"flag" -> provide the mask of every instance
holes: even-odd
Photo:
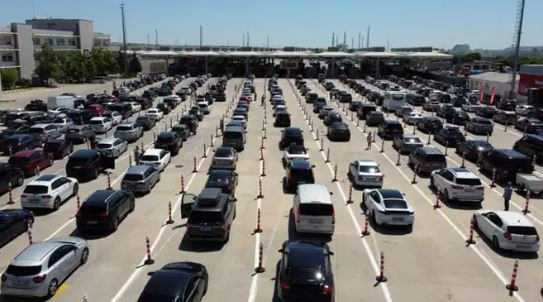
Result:
[[[482,83],[480,86],[480,97],[479,99],[481,103],[483,100],[484,92],[484,88]]]
[[[496,93],[496,88],[494,86],[491,88],[491,92],[489,104],[491,104],[491,106],[494,102],[495,97]]]

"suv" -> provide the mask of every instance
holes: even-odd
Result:
[[[163,131],[158,135],[156,140],[153,146],[158,149],[163,149],[169,151],[173,155],[177,155],[180,149],[183,145],[183,139],[177,132],[169,131]]]
[[[440,144],[447,147],[451,147],[455,148],[461,142],[465,141],[465,137],[459,129],[458,127],[454,126],[446,126],[434,134],[434,140]]]
[[[8,191],[11,183],[12,188],[17,187],[23,185],[24,181],[24,174],[22,170],[15,166],[5,163],[0,163],[0,175],[3,175],[0,178],[0,193]]]
[[[416,125],[418,130],[425,133],[434,133],[438,131],[443,128],[443,125],[441,120],[437,117],[432,117],[426,116],[419,120]]]
[[[456,201],[465,201],[478,203],[480,204],[484,199],[484,188],[478,176],[471,171],[465,168],[447,168],[440,170],[435,170],[431,172],[430,181],[430,187],[435,189],[438,194],[443,197],[443,202]]]
[[[340,113],[336,112],[330,112],[329,114],[325,115],[324,120],[324,125],[329,126],[333,123],[336,122],[342,122],[342,118]]]
[[[115,232],[116,231],[121,220],[124,218],[135,209],[135,200],[133,195],[128,192],[117,190],[98,190],[91,194],[82,204],[76,215],[76,222],[78,231],[83,232],[95,229],[105,229],[111,232]]]
[[[94,131],[90,125],[70,125],[67,129],[65,136],[65,139],[69,141],[82,143],[88,140],[94,139],[96,135]]]
[[[38,208],[44,208],[56,210],[60,207],[61,203],[65,202],[70,198],[77,195],[79,186],[77,179],[56,175],[42,175],[27,185],[21,195],[21,207],[25,209]]]
[[[49,139],[55,139],[61,136],[62,134],[61,130],[56,125],[50,124],[36,124],[38,125],[34,125],[30,128],[28,133],[31,134],[38,136],[43,141],[45,141]]]
[[[108,156],[115,158],[117,158],[123,153],[127,151],[128,147],[128,142],[123,139],[113,137],[115,138],[105,138],[99,141],[97,144],[95,149],[102,151]]]
[[[475,134],[479,134],[492,135],[493,130],[493,126],[492,122],[488,119],[479,117],[473,117],[467,122],[465,126],[467,131],[468,131]]]
[[[109,157],[104,153],[98,150],[80,149],[71,154],[66,165],[66,173],[68,177],[73,177],[79,180],[86,178],[94,179],[98,177],[99,173],[104,172],[107,168],[114,169],[115,167],[115,160],[111,157]]]
[[[141,126],[137,123],[123,123],[125,124],[120,124],[116,129],[114,133],[114,138],[122,139],[128,142],[134,142],[136,141],[143,136],[143,130]]]
[[[286,175],[284,179],[284,185],[285,191],[290,192],[295,191],[299,184],[314,184],[315,182],[314,176],[312,170],[314,166],[309,161],[302,158],[295,158],[287,163],[286,168]]]
[[[509,111],[499,110],[494,114],[493,119],[496,123],[498,123],[506,125],[515,125],[517,121],[517,116],[515,112],[513,111]]]
[[[526,155],[534,159],[535,156],[536,163],[541,164],[543,163],[543,135],[538,135],[528,134],[519,140],[514,144],[513,149]]]
[[[187,125],[192,133],[195,134],[196,134],[198,126],[198,120],[192,115],[184,115],[180,118],[179,123],[182,124]]]
[[[275,127],[290,127],[291,124],[290,115],[288,112],[278,112],[275,117],[274,126]]]
[[[220,188],[204,188],[198,196],[191,194],[185,194],[182,196],[181,213],[182,218],[188,218],[187,225],[187,230],[186,234],[189,240],[194,241],[217,241],[225,243],[229,240],[231,226],[236,215],[236,208],[234,200],[228,194],[222,193]]]
[[[157,184],[160,179],[160,172],[155,167],[144,164],[139,165],[131,166],[126,172],[121,182],[121,189],[125,191],[135,192],[142,193],[150,193],[151,189]]]
[[[0,147],[5,155],[10,155],[19,151],[24,150],[30,150],[39,147],[41,144],[41,140],[37,138],[33,135],[27,134],[16,134],[9,137],[3,141]]]
[[[317,101],[318,95],[318,94],[314,92],[310,92],[305,95],[305,99],[306,103],[314,103],[316,99]]]
[[[282,129],[281,139],[279,143],[279,149],[283,150],[285,148],[293,143],[304,146],[304,140],[302,132],[303,131],[296,127],[288,127],[283,130]]]
[[[155,119],[151,118],[147,116],[140,116],[135,120],[135,124],[140,127],[142,127],[144,131],[146,131],[150,130],[154,127],[156,123]]]
[[[496,172],[496,181],[501,182],[510,181],[514,182],[516,177],[517,172],[531,174],[535,170],[529,157],[517,151],[509,149],[492,149],[486,151],[481,154],[481,166],[480,168],[482,172],[486,172],[490,175],[492,175],[494,169]]]
[[[431,147],[418,147],[414,152],[410,153],[408,163],[415,171],[417,174],[428,173],[432,172],[433,170],[437,170],[441,169],[446,168],[446,159],[444,155],[437,148]]]
[[[378,135],[384,139],[388,138],[392,138],[396,136],[403,135],[403,128],[400,122],[396,120],[384,120],[378,127]]]

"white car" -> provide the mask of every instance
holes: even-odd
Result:
[[[238,121],[242,124],[244,129],[246,129],[247,123],[247,122],[244,116],[238,115],[234,115],[233,117],[232,115],[231,121]]]
[[[421,113],[417,111],[413,111],[409,113],[404,115],[403,117],[403,121],[407,124],[411,125],[415,125],[418,121],[422,119],[423,117],[422,113]]]
[[[414,220],[414,210],[405,199],[404,194],[398,190],[392,189],[365,189],[363,192],[363,202],[368,214],[376,225],[398,225],[412,227]]]
[[[112,111],[110,112],[103,113],[102,116],[111,118],[112,123],[114,126],[119,124],[122,122],[123,118],[123,116],[119,113],[116,111]]]
[[[157,149],[151,148],[146,150],[140,159],[139,164],[152,166],[159,171],[163,171],[167,165],[171,162],[171,156],[170,152],[163,149]]]
[[[435,189],[438,194],[442,196],[443,202],[460,201],[480,203],[484,200],[484,188],[478,176],[467,168],[445,168],[444,169],[432,171],[430,177],[430,186]]]
[[[515,111],[518,115],[525,116],[527,115],[529,111],[533,109],[535,107],[528,105],[517,105],[515,109]]]
[[[113,124],[111,119],[107,117],[95,117],[91,118],[90,123],[91,126],[93,130],[97,133],[105,133],[111,129],[112,129]]]
[[[126,140],[119,138],[111,137],[113,138],[109,138],[101,139],[97,144],[95,148],[104,152],[109,156],[114,157],[112,158],[117,158],[123,153],[127,151],[128,144]]]
[[[77,179],[58,175],[42,175],[29,183],[25,188],[21,196],[21,207],[26,209],[39,208],[44,208],[57,210],[63,202],[67,200],[72,196],[77,195],[79,185]]]
[[[132,108],[132,112],[137,112],[141,111],[142,106],[141,105],[140,103],[134,102],[130,102],[131,108]]]
[[[156,108],[151,108],[146,111],[146,116],[152,118],[157,121],[161,120],[163,117],[163,112]]]
[[[473,214],[474,225],[481,233],[491,241],[494,248],[524,252],[538,252],[539,248],[539,237],[536,229],[526,216],[520,213],[509,211],[478,210]]]
[[[198,106],[204,115],[205,113],[206,115],[210,113],[209,106],[209,105],[207,101],[201,101],[197,103]]]
[[[461,106],[462,110],[466,111],[467,112],[472,112],[472,113],[477,111],[477,109],[481,107],[485,107],[484,105],[478,104],[471,104],[467,103],[469,104],[464,104]]]
[[[350,163],[349,168],[349,176],[354,185],[366,188],[370,187],[377,188],[381,188],[383,184],[384,175],[380,170],[378,165],[375,161],[369,160],[358,160]]]
[[[65,133],[67,129],[70,125],[74,125],[74,123],[71,118],[57,117],[59,118],[55,118],[52,123],[53,125],[57,126],[62,133]]]
[[[286,166],[288,163],[297,158],[300,158],[305,160],[309,160],[310,158],[309,153],[308,155],[307,150],[304,146],[296,144],[291,144],[291,145],[285,148],[284,151],[283,160],[283,164]]]

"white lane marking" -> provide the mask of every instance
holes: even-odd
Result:
[[[508,281],[501,270],[497,266],[491,259],[486,256],[474,245],[469,245],[470,249],[476,253],[480,258],[491,270],[496,276],[504,285],[508,285]],[[436,209],[436,212],[440,214],[447,223],[459,234],[461,238],[465,241],[467,238],[463,232],[452,221],[441,209]],[[385,153],[381,153],[393,167],[395,167],[398,171],[408,183],[412,183],[411,182],[410,178],[398,167],[395,164]],[[431,206],[435,203],[427,197],[420,189],[416,184],[410,184]],[[518,301],[524,302],[524,300],[517,291],[513,293],[513,294]],[[357,126],[356,127],[364,136],[368,136]],[[379,148],[376,143],[372,143],[377,148]]]
[[[380,274],[380,269],[375,257],[365,237],[360,236],[362,230],[350,206],[346,206],[348,210],[356,232],[357,236],[362,244],[366,252],[372,267],[376,276]],[[387,302],[392,302],[392,298],[387,284],[379,281],[379,285],[383,292],[384,297]],[[310,131],[314,141],[318,148],[319,152],[325,161],[326,157],[324,150],[320,151],[322,149],[319,141],[316,140],[316,136],[314,131]],[[335,181],[336,185],[340,193],[345,204],[346,204],[347,200],[346,194],[338,181]],[[332,176],[334,176],[334,170],[330,162],[327,162],[326,164]],[[289,79],[288,81],[293,92],[296,97],[299,98],[297,94]],[[309,122],[307,119],[306,122],[309,126]]]
[[[260,273],[253,273],[251,278],[251,282],[248,300],[248,302],[253,302],[256,300],[256,296],[258,291],[258,282]],[[255,269],[259,263],[259,249],[261,241],[260,233],[255,233],[254,257],[254,265]],[[261,198],[257,198],[257,211],[261,209]],[[259,166],[259,175],[262,175],[262,170],[263,168],[261,160]],[[262,176],[259,176],[259,181],[262,181]],[[263,266],[264,264],[264,258],[263,260]]]

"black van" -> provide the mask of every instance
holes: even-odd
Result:
[[[358,118],[364,120],[365,120],[368,113],[374,111],[376,111],[377,107],[373,104],[369,103],[363,103],[358,107],[357,114]]]
[[[513,149],[519,152],[524,154],[529,157],[533,160],[534,156],[536,157],[536,164],[543,164],[543,135],[538,135],[528,134],[519,140],[514,144]]]
[[[246,141],[246,137],[244,129],[240,126],[227,126],[223,134],[223,147],[231,147],[237,150],[237,151],[241,151],[244,150],[244,146]]]
[[[482,153],[481,158],[481,166],[480,168],[482,172],[486,172],[488,175],[492,175],[495,168],[496,173],[496,181],[502,183],[506,181],[510,181],[514,182],[518,172],[530,174],[533,172],[534,168],[532,161],[529,157],[517,151],[510,149],[491,149]]]
[[[220,188],[204,188],[201,193],[197,196],[187,193],[182,196],[181,211],[181,218],[188,218],[186,235],[188,239],[192,241],[216,241],[225,243],[228,242],[231,226],[236,215],[236,208],[234,200],[229,194],[222,193]]]
[[[378,135],[384,139],[388,138],[392,138],[395,136],[399,135],[403,135],[403,128],[400,122],[396,120],[385,120],[385,121],[381,123],[378,127]]]
[[[107,169],[115,169],[115,159],[111,157],[107,156],[107,154],[98,150],[80,149],[71,154],[66,165],[66,173],[68,177],[73,177],[79,180],[88,178],[93,179],[97,178],[99,174]]]
[[[133,195],[128,192],[117,190],[98,190],[91,194],[82,204],[76,215],[76,223],[78,231],[83,232],[91,230],[106,230],[112,232],[116,231],[121,220],[135,209],[135,200]]]

